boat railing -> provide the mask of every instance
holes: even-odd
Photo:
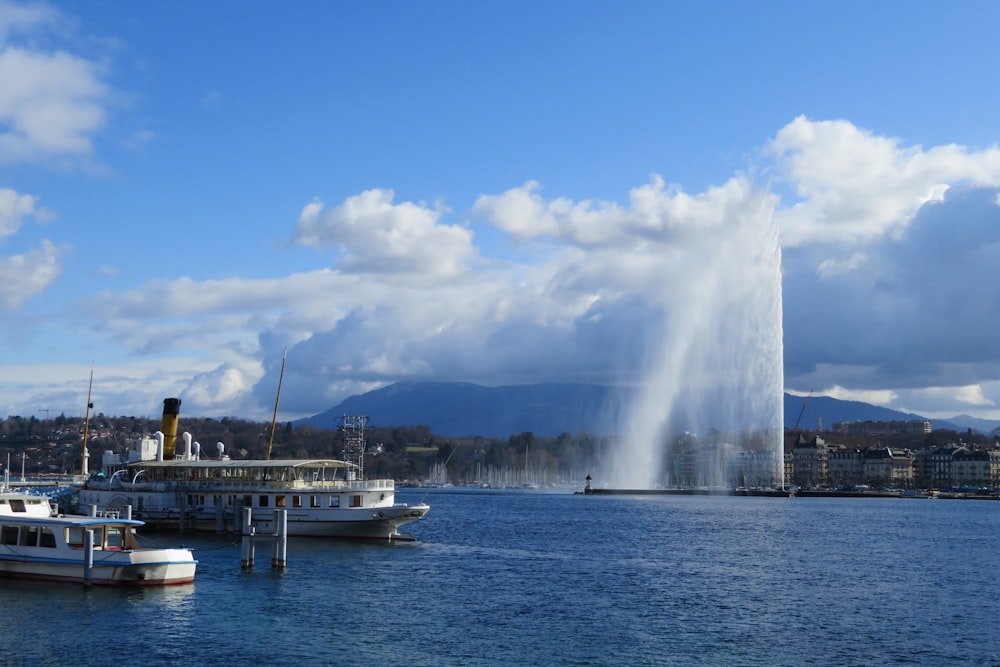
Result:
[[[323,491],[385,491],[394,489],[394,479],[358,480],[305,480],[277,481],[238,479],[197,479],[171,482],[165,485],[173,489],[190,491],[194,490],[205,491],[238,491],[242,492],[258,490]]]

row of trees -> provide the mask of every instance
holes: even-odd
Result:
[[[584,432],[549,438],[523,432],[504,439],[479,437],[449,438],[436,435],[426,426],[383,426],[368,424],[365,439],[370,450],[378,449],[381,453],[368,455],[365,465],[368,476],[390,477],[402,481],[432,481],[471,484],[478,482],[581,484],[586,474],[601,475],[598,467],[615,445],[614,439]],[[344,437],[337,431],[283,422],[271,435],[271,424],[230,417],[218,419],[183,417],[179,429],[191,433],[205,455],[216,456],[216,442],[224,443],[226,453],[236,459],[265,459],[270,441],[272,458],[341,458]],[[22,462],[26,474],[78,472],[80,468],[84,419],[61,415],[48,419],[13,416],[0,421],[0,465],[6,466],[9,456],[12,475],[20,473]],[[133,439],[160,429],[159,419],[97,414],[89,422],[90,469],[98,469],[103,451],[124,452]],[[824,434],[825,439],[849,446],[866,447],[884,446],[920,449],[960,441],[973,447],[990,445],[990,438],[974,432],[933,431],[929,434],[863,435]],[[667,439],[666,452],[699,446],[687,434]],[[786,448],[790,448],[800,432],[786,433]],[[725,436],[712,431],[702,437],[710,442]]]
[[[469,484],[497,477],[497,471],[517,471],[517,475],[506,475],[517,483],[532,482],[540,484],[566,480],[571,474],[582,487],[583,479],[594,467],[610,444],[608,439],[585,433],[546,438],[523,432],[505,439],[483,438],[444,438],[433,433],[427,426],[381,426],[368,424],[365,432],[369,453],[364,466],[369,477],[389,477],[402,481],[423,481],[441,476],[442,470],[453,483]],[[216,456],[216,442],[224,443],[226,454],[238,459],[264,459],[270,443],[271,458],[341,458],[344,444],[340,431],[283,423],[272,431],[270,424],[229,417],[219,419],[182,417],[178,431],[191,433],[205,456]],[[6,465],[9,454],[13,474],[20,474],[23,454],[26,475],[45,473],[70,474],[80,471],[84,419],[61,416],[50,419],[10,417],[0,422],[0,465]],[[100,467],[101,454],[107,450],[123,454],[133,439],[160,429],[160,420],[134,417],[114,417],[98,414],[90,419],[88,441],[92,471]]]

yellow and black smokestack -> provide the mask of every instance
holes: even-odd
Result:
[[[164,404],[161,425],[161,431],[164,436],[163,456],[164,460],[172,460],[175,456],[175,441],[176,441],[181,400],[177,398],[166,398],[163,402]]]

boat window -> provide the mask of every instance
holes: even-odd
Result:
[[[258,506],[264,508],[268,507],[268,496],[266,495],[260,495],[258,501]]]
[[[70,527],[66,529],[65,537],[67,545],[74,547],[84,547],[84,535],[83,528],[79,527]]]
[[[18,540],[18,526],[5,526],[7,525],[0,527],[0,544],[7,545],[16,545]]]
[[[126,544],[124,534],[127,529],[123,527],[109,527],[107,537],[107,547],[124,548],[125,544]]]
[[[38,526],[28,526],[22,528],[19,546],[36,546],[37,542]]]
[[[358,494],[356,495],[352,495],[350,505],[352,507],[362,507],[362,495]]]
[[[301,508],[302,506],[302,500],[301,496],[297,495],[293,495],[293,507],[297,508]]]
[[[280,508],[286,506],[286,500],[285,496],[280,495],[275,497],[275,506]]]
[[[331,495],[329,498],[329,507],[340,507],[340,497],[336,495]]]
[[[17,499],[13,498],[9,500],[12,512],[26,512],[25,503],[23,499]]]
[[[310,497],[310,505],[312,508],[316,508],[320,507],[320,497],[314,495]]]
[[[56,542],[55,537],[51,529],[47,527],[41,527],[41,531],[39,537],[39,547],[56,548]]]

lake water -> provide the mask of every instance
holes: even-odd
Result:
[[[148,533],[143,541],[193,547],[200,562],[194,585],[130,590],[0,580],[0,665],[372,665],[936,665],[1000,665],[1000,502],[898,499],[788,499],[725,497],[590,497],[564,493],[405,489],[396,494],[401,502],[429,501],[433,509],[424,520],[406,528],[421,541],[388,545],[290,539],[286,570],[270,570],[268,548],[258,544],[256,567],[241,571],[238,537]]]

